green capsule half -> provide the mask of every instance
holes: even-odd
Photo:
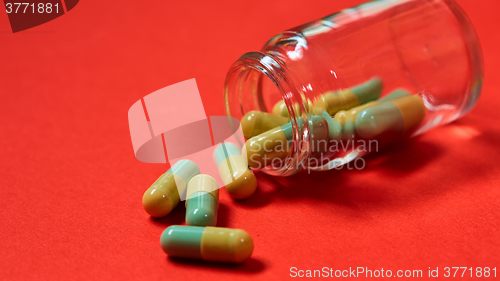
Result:
[[[215,226],[217,222],[217,216],[219,192],[218,194],[219,187],[217,182],[212,176],[201,174],[194,177],[189,181],[187,189],[186,212],[186,224],[194,226]]]

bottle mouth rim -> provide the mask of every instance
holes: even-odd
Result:
[[[260,79],[270,79],[279,91],[288,111],[293,132],[293,141],[289,141],[291,148],[289,154],[281,165],[277,168],[273,164],[261,169],[268,174],[286,176],[294,174],[301,169],[301,161],[307,158],[308,151],[303,149],[299,149],[299,145],[301,146],[308,145],[310,136],[307,126],[299,126],[299,118],[303,119],[304,124],[307,124],[307,111],[304,107],[297,81],[283,62],[277,56],[270,53],[256,52],[248,52],[239,58],[231,67],[226,77],[224,89],[224,97],[226,114],[240,119],[246,112],[242,105],[242,95],[252,94],[254,102],[258,110],[269,112],[263,101],[262,92],[259,88],[259,83],[254,83]],[[258,75],[258,79],[244,79],[249,75],[249,72],[253,72],[253,75]],[[294,107],[300,109],[301,116],[294,109]]]

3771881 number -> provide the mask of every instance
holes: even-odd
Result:
[[[444,277],[469,277],[467,276],[474,277],[497,277],[496,266],[495,268],[483,267],[485,268],[480,267],[472,268],[474,267],[467,268],[469,267],[445,267],[444,270]]]
[[[6,3],[6,12],[10,14],[11,13],[59,13],[59,4],[45,3],[37,3],[39,4],[31,3]]]

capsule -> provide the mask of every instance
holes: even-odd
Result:
[[[321,115],[322,111],[326,111],[329,115],[334,116],[339,110],[346,110],[377,99],[380,95],[382,90],[382,81],[378,78],[373,78],[367,82],[358,86],[338,92],[329,92],[319,96],[317,100],[313,103],[314,107],[313,113],[317,115]]]
[[[254,136],[258,135],[275,127],[283,125],[289,122],[288,118],[280,116],[259,111],[250,111],[242,117],[241,122],[242,130],[245,138],[248,139]]]
[[[286,118],[290,118],[288,109],[284,100],[280,100],[273,106],[272,113],[274,115],[281,116]],[[302,112],[300,108],[299,103],[294,103],[292,107],[296,116],[301,116]],[[305,110],[307,111],[311,111],[313,107],[313,103],[310,99],[306,99],[308,100],[303,105]],[[301,93],[302,100],[306,100],[305,95]]]
[[[235,199],[247,199],[254,193],[257,187],[257,181],[255,176],[252,171],[248,167],[247,160],[243,157],[239,148],[234,143],[226,142],[218,146],[215,150],[213,156],[215,164],[218,168],[219,174],[230,196]]]
[[[250,257],[253,251],[253,241],[250,235],[246,231],[239,229],[222,228],[216,227],[181,226],[173,225],[164,230],[161,236],[160,243],[163,250],[169,257],[173,257],[197,259],[208,261],[240,263],[243,262]]]
[[[386,97],[376,101],[369,102],[365,104],[346,111],[339,111],[333,119],[327,111],[322,110],[320,115],[311,115],[309,119],[309,127],[311,151],[319,155],[327,150],[328,141],[345,141],[354,140],[356,132],[355,127],[355,120],[358,113],[368,108],[374,107],[382,103],[387,102],[411,95],[403,90],[396,90]],[[273,161],[279,160],[283,160],[289,155],[289,142],[293,140],[293,130],[291,122],[247,140],[244,150],[249,166],[253,168],[261,168],[273,164]],[[303,126],[303,118],[298,118],[297,124],[300,131]],[[312,157],[316,156],[313,153]]]
[[[216,226],[217,222],[217,214],[219,199],[219,189],[217,181],[211,176],[205,174],[201,174],[193,177],[189,182],[187,187],[186,213],[185,220],[187,225],[198,226]]]
[[[331,118],[325,110],[321,115],[328,123],[329,133],[329,140],[342,140],[346,141],[353,140],[355,136],[355,121],[358,113],[368,108],[374,107],[382,103],[406,96],[410,96],[409,92],[402,90],[396,90],[387,96],[381,99],[375,101],[369,102],[360,106],[355,107],[348,110],[341,110],[335,114],[334,118]]]
[[[272,161],[276,159],[285,159],[288,155],[290,151],[289,141],[293,140],[293,133],[291,123],[288,123],[282,126],[277,127],[247,140],[242,152],[243,156],[247,158],[248,167],[260,169],[272,164]]]
[[[425,115],[425,106],[421,97],[417,95],[412,95],[410,96],[401,98],[383,103],[377,106],[363,110],[362,112],[358,113],[355,124],[357,136],[367,139],[372,139],[381,137],[383,135],[389,134],[392,138],[409,132],[418,126],[422,121]]]
[[[284,100],[280,100],[274,105],[272,110],[272,114],[279,116],[286,117],[284,118],[289,118],[289,113],[286,104]]]
[[[348,110],[342,110],[336,113],[334,117],[343,127],[346,123],[346,121],[354,123],[356,119],[358,113],[364,110],[381,104],[381,103],[393,100],[410,95],[410,93],[402,89],[398,89],[390,93],[384,98],[369,102],[365,104],[352,108]]]
[[[287,124],[277,127],[262,134],[247,140],[243,149],[243,155],[247,158],[248,166],[259,169],[270,165],[281,166],[283,160],[286,159],[290,151],[290,145],[293,140],[293,127],[291,122],[288,122]],[[317,148],[313,151],[319,153],[324,152],[326,145],[325,139],[326,141],[328,138],[328,123],[321,116],[311,115],[308,121],[310,132],[310,143]],[[304,124],[303,118],[299,117],[297,120],[297,124],[299,131],[303,128]],[[281,161],[281,163],[277,163],[274,161]]]
[[[177,205],[180,201],[180,196],[186,193],[186,184],[196,175],[200,173],[198,166],[192,160],[180,160],[174,165],[164,174],[159,177],[144,194],[142,200],[143,206],[146,212],[153,217],[163,217],[169,214]]]

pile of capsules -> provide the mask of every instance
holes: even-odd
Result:
[[[165,174],[161,175],[143,195],[143,206],[147,213],[158,218],[167,216],[181,201],[181,194],[185,196],[186,213],[185,218],[186,226],[171,225],[162,233],[160,241],[162,249],[171,257],[199,259],[210,261],[241,263],[250,257],[253,251],[253,241],[250,235],[244,230],[215,227],[217,223],[217,214],[219,202],[219,184],[212,176],[205,174],[200,174],[200,170],[196,163],[190,160],[180,160],[171,167]],[[230,196],[236,199],[245,199],[251,196],[256,189],[257,183],[255,176],[248,167],[237,145],[227,142],[219,145],[214,151],[214,160],[224,185]]]
[[[342,141],[358,139],[379,141],[383,143],[411,134],[423,120],[425,115],[425,105],[420,95],[412,95],[404,89],[396,89],[383,98],[379,99],[382,91],[382,81],[378,78],[374,78],[358,86],[338,92],[329,92],[319,96],[314,103],[309,100],[303,103],[303,108],[311,114],[307,121],[312,141],[332,143]],[[280,101],[273,107],[272,114],[259,111],[250,111],[242,117],[241,123],[244,136],[247,140],[243,149],[243,155],[248,159],[248,165],[252,168],[262,168],[268,166],[276,159],[283,160],[289,156],[294,133],[293,128],[294,124],[289,121],[289,112],[284,101]],[[292,105],[294,116],[302,116],[300,105],[296,103]],[[296,125],[301,129],[305,122],[299,117]]]
[[[200,174],[200,168],[191,160],[181,160],[176,163],[164,174],[160,176],[144,194],[142,202],[147,213],[153,217],[165,217],[185,198],[186,215],[185,220],[186,226],[171,225],[162,233],[160,241],[162,249],[171,257],[191,258],[212,261],[241,263],[250,257],[253,251],[253,240],[245,230],[216,227],[219,195],[218,181],[209,175]],[[420,96],[411,94],[407,91],[400,89],[393,91],[384,98],[378,99],[382,91],[382,81],[378,78],[374,78],[358,86],[338,92],[323,93],[315,102],[308,101],[302,106],[311,114],[308,123],[313,129],[317,127],[325,132],[325,137],[331,140],[351,138],[377,139],[384,135],[401,136],[417,128],[424,118],[425,106]],[[249,198],[256,191],[257,181],[254,174],[249,168],[261,168],[257,165],[264,163],[264,159],[285,159],[288,155],[291,147],[275,152],[272,147],[277,143],[288,144],[293,138],[293,126],[289,119],[289,112],[283,101],[278,103],[273,107],[272,114],[258,111],[248,112],[241,120],[243,135],[247,140],[242,150],[234,143],[224,142],[215,148],[213,158],[224,186],[231,197],[240,200]],[[300,117],[301,111],[298,105],[293,104],[294,114]],[[326,124],[326,129],[315,125],[319,123]],[[300,119],[298,126],[303,126]]]

